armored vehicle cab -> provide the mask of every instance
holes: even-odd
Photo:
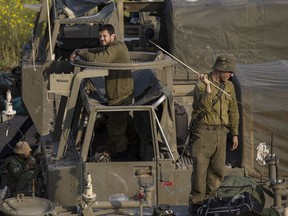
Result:
[[[144,191],[146,201],[144,206],[149,207],[164,204],[186,205],[190,187],[191,163],[188,159],[182,161],[178,160],[174,119],[174,101],[169,86],[171,86],[174,61],[169,57],[164,55],[163,59],[153,61],[155,57],[155,53],[131,52],[131,64],[110,64],[86,62],[79,60],[74,61],[75,71],[74,76],[68,75],[50,75],[50,82],[53,87],[49,91],[60,94],[66,90],[61,87],[63,80],[71,80],[71,90],[68,97],[63,96],[58,111],[54,133],[42,137],[42,146],[44,154],[43,163],[43,173],[44,181],[42,187],[47,189],[43,194],[59,206],[77,206],[78,200],[82,200],[88,173],[92,179],[93,191],[97,196],[92,208],[101,208],[140,207],[138,193],[140,189]],[[133,117],[139,137],[139,158],[133,161],[129,158],[119,161],[112,158],[104,161],[96,155],[102,152],[108,137],[105,137],[106,124],[101,123],[106,112],[122,112],[127,110]],[[107,75],[108,70],[115,68],[123,70],[132,69],[135,87],[135,102],[129,106],[106,106],[103,89],[103,76]],[[130,199],[126,202],[115,204],[108,202],[114,194],[122,194]],[[86,86],[94,85],[92,89]]]

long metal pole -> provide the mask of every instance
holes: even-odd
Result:
[[[183,65],[194,73],[198,75],[200,75],[200,73],[199,73],[195,70],[180,60],[176,57],[171,54],[161,47],[153,42],[154,41],[149,40],[150,44],[151,43],[162,51],[164,52],[178,62]],[[226,92],[222,89],[210,81],[209,80],[210,84],[211,84],[219,90],[221,91],[228,96],[232,97],[231,96],[231,95]]]

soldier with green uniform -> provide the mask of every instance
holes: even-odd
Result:
[[[13,151],[13,155],[7,158],[1,167],[1,187],[8,186],[9,190],[10,190],[11,196],[15,195],[18,193],[22,193],[26,194],[31,195],[32,191],[33,180],[35,175],[34,173],[35,165],[36,165],[35,160],[31,155],[31,149],[28,143],[24,141],[19,141],[16,145]]]
[[[129,52],[124,42],[117,40],[116,37],[114,28],[111,24],[99,25],[99,41],[102,46],[90,49],[79,49],[74,51],[69,59],[73,60],[78,56],[84,58],[88,61],[93,62],[116,63],[130,63],[130,57]],[[132,153],[132,157],[139,157],[138,135],[133,125],[134,123],[131,119],[129,112],[108,112],[109,136],[109,141],[110,145],[115,146],[119,158],[124,158],[128,156],[128,145],[130,142],[130,150]],[[108,105],[113,106],[123,106],[132,104],[134,89],[134,84],[131,72],[130,70],[109,70],[108,76],[105,77],[105,84],[106,96],[108,100]],[[134,130],[135,133],[128,132]]]
[[[189,211],[190,215],[195,215],[199,207],[203,204],[204,200],[213,196],[223,181],[226,155],[226,146],[227,134],[229,131],[233,135],[231,150],[235,150],[238,145],[238,134],[239,116],[237,102],[234,87],[231,81],[229,81],[236,69],[235,57],[229,53],[218,56],[213,67],[213,71],[208,74],[199,74],[199,81],[196,85],[194,91],[194,96],[192,118],[194,128],[192,128],[192,139],[191,152],[193,163],[193,172],[191,178],[191,191],[189,197]],[[218,87],[217,89],[214,85]]]

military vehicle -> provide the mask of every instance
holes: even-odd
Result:
[[[191,109],[193,84],[195,83],[195,77],[189,68],[185,73],[179,73],[185,64],[175,65],[180,62],[168,53],[161,53],[149,40],[167,49],[167,41],[163,32],[171,32],[170,28],[160,30],[159,23],[163,29],[164,11],[171,9],[171,5],[176,4],[175,9],[185,1],[119,1],[115,2],[106,0],[86,1],[43,0],[42,5],[28,6],[37,11],[37,16],[31,42],[23,48],[22,69],[22,98],[28,112],[40,136],[41,156],[39,160],[39,174],[36,183],[35,198],[26,203],[44,203],[42,208],[47,209],[37,214],[78,215],[113,215],[118,214],[135,215],[152,214],[153,207],[168,203],[177,215],[188,215],[187,206],[192,168],[191,158],[179,154],[179,143],[177,129],[181,123],[175,113],[175,99],[185,106],[190,114]],[[107,129],[104,116],[109,112],[121,112],[129,111],[135,122],[139,138],[139,159],[119,161],[104,154],[107,147]],[[125,41],[130,50],[131,64],[117,64],[91,63],[80,59],[70,62],[69,56],[76,48],[97,47],[98,25],[111,22],[116,28],[117,39]],[[135,102],[130,106],[106,106],[103,79],[110,69],[132,70],[135,86]],[[241,151],[246,151],[244,143],[235,156],[238,166],[227,166],[227,174],[242,175],[247,174],[246,166],[249,159],[255,160],[254,154],[250,157],[243,156]],[[276,175],[277,159],[271,154],[270,172],[274,180],[279,178]],[[124,13],[139,13],[139,23],[130,23]],[[274,206],[282,208],[282,199],[278,192]],[[285,181],[277,182],[275,187],[281,186],[281,190],[285,188]],[[174,43],[174,53],[180,52],[177,48],[178,39]],[[15,201],[26,201],[27,198],[20,196]],[[9,204],[3,213],[13,215],[9,210]],[[183,133],[187,135],[187,123],[183,120],[185,124]],[[186,1],[191,5],[195,1]],[[205,65],[210,61],[205,58]],[[245,162],[241,164],[242,157]]]
[[[109,209],[142,208],[156,206],[161,204],[180,205],[186,205],[190,186],[191,166],[191,159],[178,160],[179,156],[177,150],[173,96],[172,91],[174,66],[176,62],[168,56],[154,52],[144,52],[145,48],[140,44],[130,52],[131,64],[113,64],[89,63],[81,60],[69,61],[69,56],[74,49],[88,46],[92,47],[97,45],[98,25],[104,23],[110,23],[116,26],[116,37],[121,40],[121,31],[115,2],[100,1],[91,5],[85,1],[79,6],[77,2],[65,4],[59,1],[55,4],[45,0],[40,6],[30,46],[24,46],[22,64],[22,97],[25,105],[41,138],[40,176],[36,183],[35,196],[47,198],[55,204],[57,214],[76,214],[80,207],[83,214],[91,209],[101,209],[106,215]],[[105,135],[106,125],[102,122],[107,112],[122,112],[129,111],[133,116],[140,137],[139,146],[140,159],[136,160],[114,161],[113,156],[104,163],[101,149],[109,139]],[[103,77],[113,68],[121,70],[132,70],[135,84],[135,103],[130,106],[105,106]],[[82,7],[83,13],[72,15],[70,10],[73,6]],[[132,32],[133,27],[129,27],[128,32]],[[157,1],[156,6],[164,4]],[[151,39],[149,35],[150,28],[146,34]],[[93,203],[92,207],[86,203]],[[89,14],[83,16],[84,12]]]

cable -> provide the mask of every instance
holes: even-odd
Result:
[[[5,122],[3,123],[8,125],[8,126],[6,130],[6,137],[8,134],[10,124],[11,125],[19,131],[22,137],[20,140],[25,141],[25,137],[23,133],[22,132],[19,127],[16,127],[18,126],[14,124],[8,121],[9,122]],[[14,150],[14,147],[11,146],[9,141],[7,144],[10,149]]]
[[[4,146],[0,153],[0,158],[5,158],[9,156],[13,150],[17,142],[21,140],[25,141],[25,135],[24,137],[25,132],[29,129],[32,124],[33,124],[32,121],[31,117],[28,117],[20,127],[20,128],[18,127],[14,124],[8,121],[6,122],[2,122],[4,125],[4,123],[8,125],[8,127],[6,131],[7,134],[8,132],[10,124],[11,125],[17,129],[17,133],[12,137],[12,139],[7,142]]]

